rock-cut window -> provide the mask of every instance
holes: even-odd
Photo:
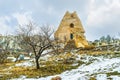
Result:
[[[70,25],[71,28],[74,28],[74,24],[72,22]]]
[[[73,18],[74,17],[72,13],[71,17]]]
[[[70,37],[70,39],[73,39],[73,34],[71,32]]]

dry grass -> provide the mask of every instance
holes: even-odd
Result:
[[[105,73],[108,75],[106,76],[116,75],[120,75],[120,73],[116,71],[115,72],[111,72]]]
[[[1,78],[0,79],[4,80],[5,78],[5,80],[8,79],[17,78],[21,76],[22,75],[24,75],[28,78],[37,78],[45,76],[54,75],[59,74],[67,70],[70,70],[76,68],[80,65],[84,63],[80,62],[78,62],[79,64],[75,66],[72,66],[73,63],[68,63],[70,64],[64,63],[64,60],[60,62],[53,61],[49,61],[41,62],[41,68],[39,69],[35,69],[35,67],[13,67],[9,72],[13,74],[5,75]]]
[[[6,79],[13,78],[17,78],[21,75],[24,75],[28,77],[29,78],[33,78],[34,76],[34,78],[46,76],[52,75],[59,74],[64,71],[67,70],[69,70],[73,68],[77,68],[69,65],[66,65],[62,64],[64,65],[59,64],[54,66],[53,65],[49,65],[49,66],[42,67],[38,70],[39,69],[32,68],[26,67],[28,68],[20,67],[16,67],[11,70],[12,74],[8,75],[6,75],[2,78],[8,78]]]

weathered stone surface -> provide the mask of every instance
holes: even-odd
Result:
[[[57,77],[54,77],[50,80],[62,80],[60,76],[55,76]]]
[[[83,28],[83,27],[80,20],[77,15],[76,12],[70,13],[67,11],[62,20],[57,30],[54,35],[55,38],[59,40],[59,42],[64,42],[64,43],[69,41],[70,40],[74,40],[75,42],[76,47],[84,47],[88,46],[88,43],[84,35],[85,31]]]

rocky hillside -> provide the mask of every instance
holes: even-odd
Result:
[[[64,60],[64,62],[70,63],[72,67],[73,66],[77,66],[75,65],[79,66],[73,69],[66,70],[63,72],[59,74],[56,74],[52,76],[48,76],[39,78],[28,78],[25,76],[19,78],[11,79],[12,80],[19,80],[23,79],[28,80],[52,80],[50,79],[56,76],[58,76],[62,78],[62,80],[120,80],[120,53],[109,54],[105,55],[104,54],[102,55],[95,55],[85,54],[75,53],[75,51],[70,52],[72,53],[68,53],[60,54],[59,55],[52,57],[52,56],[47,57],[47,60],[52,61],[57,61],[57,63]],[[81,65],[79,64],[81,60],[81,63],[82,61]],[[45,56],[42,58],[45,59]],[[62,62],[61,66],[63,64]]]

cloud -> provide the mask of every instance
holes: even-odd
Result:
[[[94,39],[102,36],[105,35],[109,34],[113,36],[114,35],[116,35],[119,31],[120,33],[120,27],[119,29],[120,22],[119,24],[120,14],[120,0],[105,0],[100,2],[99,0],[99,2],[96,0],[91,0],[89,11],[87,19],[87,27],[88,27],[87,29],[88,33],[91,33],[92,36],[90,37],[92,38],[93,35]],[[89,35],[91,34],[87,34]]]
[[[92,9],[91,7],[90,11],[88,15],[87,23],[89,26],[93,26],[98,25],[103,23],[108,22],[112,20],[111,18],[115,18],[113,17],[120,15],[120,13],[119,15],[120,11],[117,9],[120,9],[120,0],[113,0],[113,1],[111,4],[110,1],[106,0],[103,2],[107,4],[103,5],[98,5],[100,6],[95,5],[95,1],[91,3],[93,4],[91,5]]]
[[[0,34],[4,34],[4,35],[9,33],[9,34],[13,32],[11,31],[13,31],[11,27],[6,24],[9,23],[11,20],[11,18],[7,16],[2,16],[4,17],[0,17]]]
[[[29,12],[25,12],[23,13],[18,12],[4,16],[0,16],[0,34],[4,34],[2,35],[9,34],[13,34],[17,28],[19,24],[20,25],[25,25],[29,23],[31,21],[33,21],[32,15],[31,14],[33,13]]]
[[[13,14],[14,19],[15,17],[19,25],[25,25],[29,23],[31,21],[33,21],[33,19],[31,15],[31,12],[17,13],[19,12]]]

